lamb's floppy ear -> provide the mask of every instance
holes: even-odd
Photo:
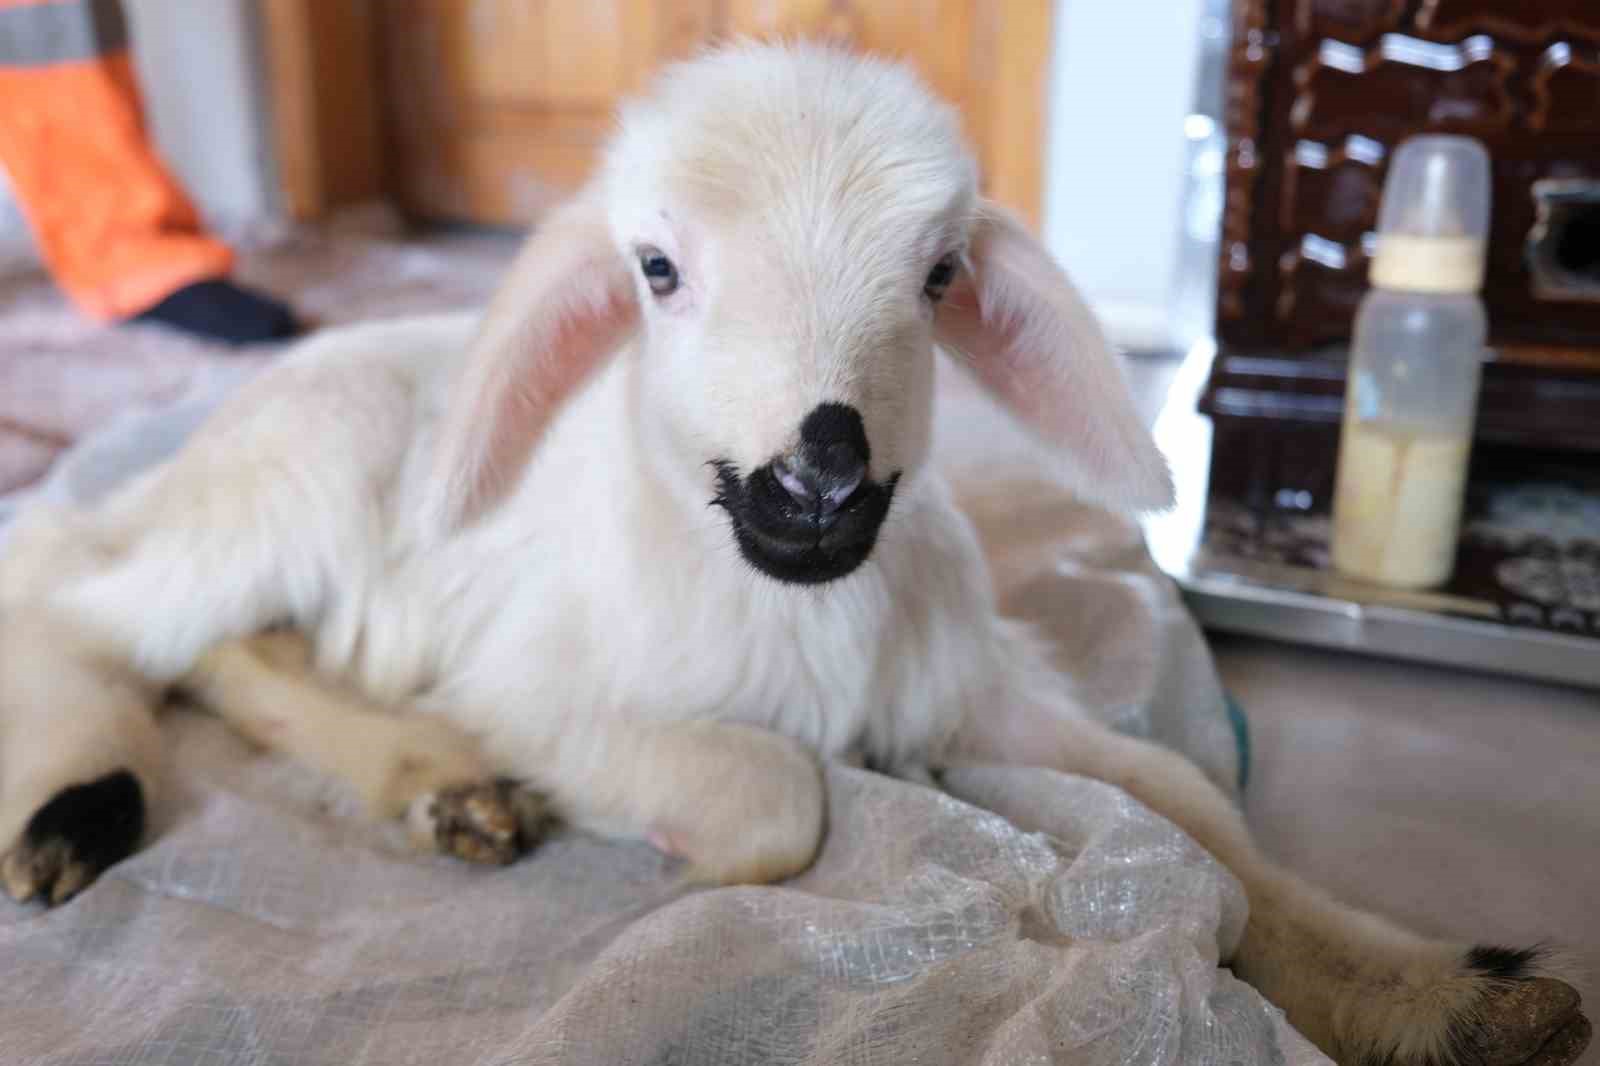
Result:
[[[985,387],[1060,453],[1072,487],[1087,498],[1116,509],[1134,512],[1163,509],[1172,503],[1173,489],[1168,467],[1138,415],[1118,362],[1092,312],[1051,256],[1010,213],[985,200],[975,221],[966,265],[947,292],[935,315],[940,343],[962,355]]]
[[[635,327],[639,311],[630,269],[612,242],[599,196],[587,189],[541,221],[516,258],[490,306],[469,350],[440,432],[427,520],[436,532],[463,526],[495,505],[514,484],[557,410]]]

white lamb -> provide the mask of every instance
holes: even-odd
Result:
[[[977,196],[975,171],[952,114],[902,68],[817,47],[738,45],[671,69],[648,98],[630,106],[597,178],[536,229],[481,323],[456,315],[340,329],[311,339],[227,404],[176,457],[90,512],[37,511],[21,519],[0,572],[0,852],[8,891],[62,902],[138,845],[162,760],[152,709],[179,683],[252,737],[350,780],[379,815],[401,815],[444,850],[502,860],[530,842],[540,794],[568,821],[603,833],[649,838],[713,882],[778,880],[808,866],[825,828],[818,759],[858,757],[891,773],[921,774],[962,761],[1026,762],[1119,784],[1201,841],[1243,881],[1252,909],[1232,966],[1344,1064],[1568,1062],[1589,1032],[1571,986],[1537,974],[1539,953],[1431,942],[1336,903],[1259,855],[1236,808],[1181,756],[1101,728],[1076,709],[1036,636],[998,615],[973,530],[928,462],[936,349],[958,354],[982,383],[1051,444],[1084,495],[1127,511],[1165,506],[1171,490],[1165,463],[1136,417],[1113,357],[1067,279],[1018,223]]]

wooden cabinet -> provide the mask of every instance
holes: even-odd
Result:
[[[1493,225],[1485,293],[1496,343],[1523,346],[1600,346],[1600,124],[1600,3],[1595,0],[1235,0],[1227,114],[1229,145],[1223,250],[1219,277],[1218,330],[1224,350],[1285,353],[1346,339],[1365,288],[1371,236],[1389,156],[1404,138],[1422,132],[1462,133],[1484,141],[1494,160]],[[1552,241],[1539,238],[1574,223]]]
[[[1392,152],[1407,136],[1427,132],[1463,133],[1482,140],[1492,156],[1494,199],[1484,294],[1497,358],[1485,366],[1475,431],[1474,480],[1570,482],[1560,462],[1591,471],[1600,452],[1600,105],[1600,3],[1595,0],[1234,0],[1225,117],[1229,139],[1217,301],[1218,354],[1199,405],[1214,427],[1209,488],[1213,502],[1226,501],[1217,521],[1224,552],[1271,559],[1310,513],[1323,513],[1331,503],[1346,382],[1346,346],[1367,279],[1381,192]]]
[[[385,0],[376,9],[383,56],[383,100],[391,134],[390,181],[403,206],[419,216],[489,223],[525,224],[588,175],[621,97],[642,87],[661,63],[690,54],[708,42],[733,35],[830,38],[861,49],[906,59],[959,110],[983,169],[986,191],[1036,222],[1039,213],[1051,0],[498,0]]]

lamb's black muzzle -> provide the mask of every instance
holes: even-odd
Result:
[[[802,422],[799,447],[792,454],[778,458],[742,476],[731,462],[716,461],[720,493],[713,502],[729,512],[736,541],[743,557],[760,571],[783,582],[809,584],[827,582],[851,573],[870,555],[892,500],[898,473],[879,483],[867,477],[870,451],[861,417],[855,409],[840,403],[821,404]]]

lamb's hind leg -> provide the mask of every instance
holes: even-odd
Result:
[[[1239,810],[1188,759],[1151,743],[1117,734],[1064,708],[1022,701],[989,715],[959,739],[956,754],[962,759],[1043,766],[1114,783],[1188,832],[1241,880],[1251,906],[1247,927],[1231,964],[1236,973],[1285,1010],[1293,1025],[1345,1066],[1381,1064],[1428,1066],[1560,1066],[1573,1061],[1588,1043],[1591,1029],[1572,986],[1542,973],[1540,952],[1432,941],[1344,905],[1268,860],[1255,848]]]
[[[160,742],[153,715],[154,695],[137,677],[102,655],[73,627],[39,610],[0,610],[0,881],[11,896],[21,902],[38,896],[57,904],[69,899],[107,868],[132,852],[141,840],[160,765]]]
[[[155,742],[148,709],[153,693],[181,677],[208,647],[228,637],[254,633],[275,621],[323,616],[346,590],[362,588],[382,558],[383,488],[403,463],[411,438],[412,386],[406,374],[385,372],[370,360],[331,360],[277,368],[225,404],[176,455],[88,509],[33,508],[15,520],[0,560],[0,644],[8,647],[0,694],[0,720],[5,731],[0,770],[0,849],[12,854],[9,870],[36,866],[15,856],[15,842],[38,826],[54,826],[63,810],[101,810],[147,792]],[[79,863],[66,885],[92,877],[103,863]],[[18,878],[17,887],[43,892],[42,878]],[[104,854],[128,850],[126,830]],[[59,874],[48,891],[64,896]]]
[[[382,819],[405,816],[414,844],[473,862],[507,863],[535,846],[551,820],[543,797],[506,778],[496,776],[475,739],[441,717],[380,709],[350,690],[315,673],[309,642],[297,631],[281,630],[225,642],[209,650],[182,681],[181,688],[258,745],[290,756],[354,788],[369,816]]]

